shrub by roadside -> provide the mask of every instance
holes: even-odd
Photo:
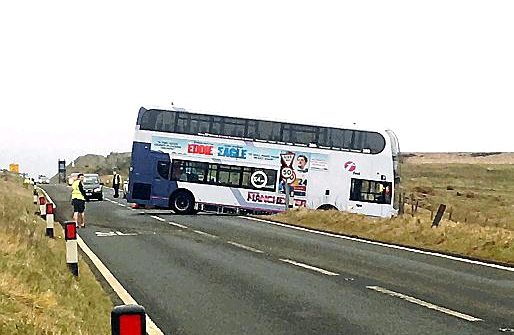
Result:
[[[74,277],[66,266],[65,257],[65,245],[62,229],[56,224],[55,239],[50,239],[45,236],[46,223],[38,216],[34,214],[37,206],[33,205],[31,191],[22,188],[20,181],[15,179],[0,179],[0,335],[24,334],[71,334],[92,335],[110,333],[110,313],[113,307],[112,303],[97,281],[85,262],[81,260],[79,264],[80,274],[78,278]]]

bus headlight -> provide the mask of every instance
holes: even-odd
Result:
[[[95,188],[94,191],[95,192],[101,192],[102,190],[102,189],[100,186],[99,188]]]

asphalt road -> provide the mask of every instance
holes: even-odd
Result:
[[[105,190],[105,201],[87,202],[86,215],[87,228],[79,230],[80,236],[138,302],[146,308],[148,314],[165,334],[238,334],[320,334],[496,334],[514,332],[514,272],[510,271],[309,232],[235,216],[203,214],[182,217],[165,211],[130,209],[123,199],[112,199],[112,190]],[[60,185],[43,186],[57,205],[56,219],[61,221],[70,218],[72,210],[69,200],[70,189]]]

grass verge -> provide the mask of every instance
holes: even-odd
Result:
[[[350,214],[338,211],[316,211],[301,208],[270,216],[262,216],[262,218],[275,221],[328,232],[352,236],[389,243],[461,255],[467,257],[505,264],[514,265],[514,231],[497,227],[485,227],[478,224],[465,224],[444,219],[438,228],[431,228],[430,212],[426,211],[419,213],[414,217],[406,215],[390,219],[378,219],[355,214]]]
[[[379,219],[336,211],[318,211],[299,209],[263,218],[281,222],[346,235],[352,235],[368,239],[426,249],[506,264],[514,265],[514,192],[514,165],[499,164],[495,165],[467,164],[402,164],[403,190],[410,200],[419,203],[419,210],[410,214],[411,206],[405,205],[407,213],[399,217],[388,219]],[[437,211],[439,203],[446,204],[448,210],[438,228],[432,228],[431,212]]]
[[[84,261],[79,261],[80,277],[74,277],[66,266],[65,255],[65,243],[61,226],[55,225],[55,240],[45,236],[46,222],[34,213],[37,207],[32,202],[32,192],[23,188],[20,181],[14,178],[1,178],[0,184],[0,335],[24,335],[75,334],[85,335],[110,334],[110,312],[114,306]]]
[[[413,201],[417,201],[422,208],[436,210],[440,203],[446,204],[448,212],[452,211],[452,219],[456,221],[477,224],[485,227],[490,226],[514,230],[514,178],[514,164],[402,164],[402,182],[405,195]]]

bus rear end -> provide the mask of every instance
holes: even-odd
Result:
[[[172,192],[169,180],[163,178],[159,178],[157,174],[164,174],[168,172],[170,161],[169,155],[157,152],[152,152],[150,143],[140,142],[133,142],[131,165],[129,175],[129,184],[128,188],[127,201],[142,206],[148,206],[164,208],[169,208],[169,194]]]

